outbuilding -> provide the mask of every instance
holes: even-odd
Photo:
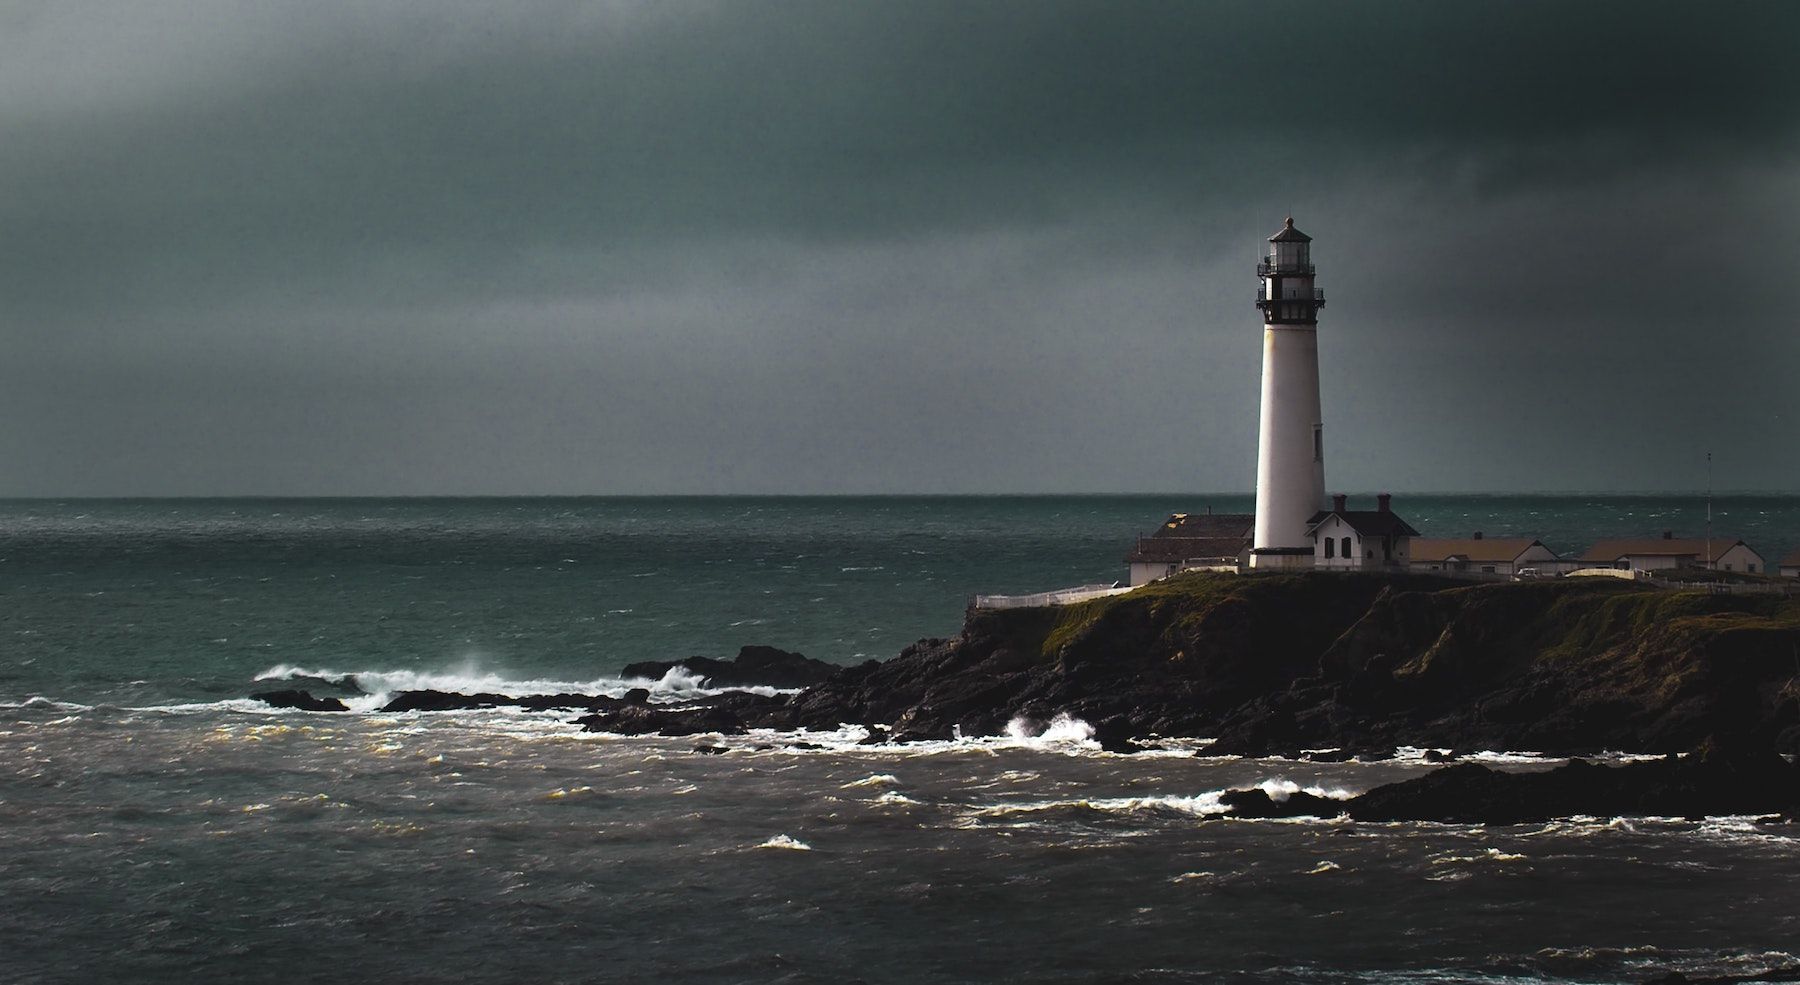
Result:
[[[1210,512],[1195,514],[1175,513],[1152,535],[1139,538],[1126,560],[1129,567],[1128,584],[1135,587],[1187,569],[1200,568],[1229,568],[1239,570],[1248,565],[1254,522],[1253,514],[1217,514]]]
[[[1560,562],[1557,555],[1537,539],[1520,537],[1486,537],[1480,531],[1467,538],[1413,538],[1410,543],[1410,566],[1412,570],[1515,577],[1522,568],[1550,574]]]
[[[1740,538],[1725,536],[1706,538],[1675,538],[1671,532],[1664,532],[1661,538],[1602,540],[1597,542],[1583,553],[1581,560],[1585,565],[1626,569],[1662,570],[1686,567],[1757,574],[1767,573],[1767,564],[1761,556]]]
[[[1779,563],[1779,574],[1784,577],[1791,577],[1800,578],[1800,547],[1797,547]]]
[[[1347,510],[1347,496],[1333,495],[1331,510],[1318,512],[1310,519],[1307,532],[1314,545],[1313,567],[1328,570],[1361,570],[1409,566],[1411,540],[1419,533],[1391,510],[1391,495],[1382,494],[1377,497],[1377,510]]]

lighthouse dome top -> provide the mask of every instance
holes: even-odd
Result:
[[[1269,238],[1270,242],[1278,243],[1289,242],[1310,242],[1312,238],[1295,228],[1291,217],[1287,217],[1284,227],[1274,235]]]

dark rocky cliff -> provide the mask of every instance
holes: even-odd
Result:
[[[1310,574],[1246,576],[1199,574],[1173,579],[1124,595],[1064,607],[972,613],[958,638],[922,641],[889,661],[845,669],[775,708],[763,701],[743,709],[763,724],[831,728],[843,723],[892,725],[898,740],[996,733],[1015,717],[1043,719],[1065,712],[1094,724],[1105,742],[1160,736],[1217,736],[1221,753],[1267,754],[1326,747],[1389,751],[1398,744],[1581,753],[1608,749],[1654,752],[1685,750],[1707,737],[1792,752],[1800,747],[1800,598],[1678,592],[1601,579],[1469,584],[1426,576]]]

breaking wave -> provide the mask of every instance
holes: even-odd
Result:
[[[1077,744],[1088,743],[1093,739],[1094,729],[1086,722],[1061,712],[1047,724],[1042,725],[1022,716],[1013,718],[1006,726],[1007,736],[1019,742],[1042,744],[1073,743]]]
[[[1126,813],[1162,811],[1207,816],[1226,814],[1232,809],[1221,801],[1223,790],[1192,796],[1166,795],[1162,796],[1090,799],[1086,798],[1008,803],[976,808],[972,813],[979,817],[1003,817],[1012,815],[1075,810],[1085,810],[1110,813]]]
[[[813,847],[808,844],[785,834],[779,834],[768,839],[755,847],[759,849],[771,849],[795,851],[811,851]]]
[[[1255,789],[1260,789],[1274,802],[1286,802],[1294,793],[1304,793],[1312,796],[1336,800],[1349,800],[1359,792],[1340,787],[1303,786],[1293,781],[1282,778],[1265,779],[1256,785]]]
[[[668,703],[715,695],[728,691],[744,691],[768,696],[792,691],[766,686],[712,688],[706,678],[677,665],[658,679],[606,677],[583,680],[544,678],[512,678],[470,666],[452,670],[368,670],[348,671],[306,668],[283,663],[270,667],[253,677],[257,683],[323,681],[361,693],[341,698],[353,712],[377,711],[399,692],[429,690],[465,694],[487,693],[515,697],[568,693],[620,697],[636,687],[649,690],[651,702]]]

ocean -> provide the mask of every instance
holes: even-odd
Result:
[[[252,691],[354,674],[366,690],[623,691],[625,664],[769,644],[843,664],[891,656],[917,637],[954,635],[971,594],[1028,592],[1122,578],[1130,541],[1173,511],[1248,511],[1248,496],[1113,497],[0,500],[0,982],[641,982],[1630,982],[1667,969],[1715,975],[1800,965],[1800,832],[1750,818],[1585,820],[1503,827],[1233,820],[1216,798],[1227,786],[1348,794],[1428,769],[1418,753],[1378,764],[1207,758],[1198,740],[1131,757],[1101,753],[1077,722],[897,750],[857,745],[861,732],[733,737],[723,755],[697,753],[694,739],[585,735],[557,712],[378,713],[378,693],[346,715],[269,710],[247,699]],[[1693,496],[1399,496],[1394,509],[1429,536],[1528,534],[1569,552],[1597,537],[1703,533],[1707,501]],[[1772,563],[1800,543],[1800,496],[1727,496],[1713,500],[1714,534],[1745,539]],[[705,690],[705,682],[674,675],[653,683],[658,700]],[[1487,759],[1537,769],[1529,750],[1491,750]]]

